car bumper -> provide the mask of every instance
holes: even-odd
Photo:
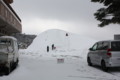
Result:
[[[116,59],[111,59],[107,62],[106,66],[109,67],[120,67],[120,60]]]

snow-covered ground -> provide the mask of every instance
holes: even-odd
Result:
[[[65,37],[66,32],[65,31],[55,30],[49,30],[39,35],[33,42],[28,49],[24,50],[20,50],[20,60],[19,65],[10,75],[6,76],[5,75],[1,76],[0,75],[0,80],[120,80],[120,69],[114,70],[109,71],[111,72],[104,72],[98,67],[91,67],[87,65],[86,57],[88,50],[88,49],[96,40],[81,36],[69,33],[68,32],[69,36]],[[46,46],[50,46],[50,48],[52,44],[55,44],[56,49],[55,50],[51,50],[51,47],[49,52],[46,51]],[[63,61],[58,61],[61,60]]]
[[[98,67],[92,67],[88,66],[86,61],[83,57],[79,56],[69,55],[63,55],[47,54],[37,56],[33,55],[25,54],[22,52],[20,56],[20,60],[19,65],[10,75],[6,76],[2,76],[1,75],[0,80],[120,80],[119,74],[120,76],[120,69],[119,71],[115,71],[110,73],[104,72]],[[64,62],[60,63],[58,63],[57,59],[64,59]],[[74,51],[73,54],[75,53]]]

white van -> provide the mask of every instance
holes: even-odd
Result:
[[[92,66],[93,65],[97,65],[101,66],[101,67],[104,71],[108,71],[108,68],[111,67],[120,67],[120,40],[109,40],[107,41],[100,41],[95,43],[92,48],[90,48],[88,53],[87,58],[88,65]]]
[[[4,69],[7,75],[11,72],[11,70],[17,66],[19,61],[18,46],[17,41],[18,40],[13,37],[7,36],[2,36],[1,38],[0,36],[0,69]]]

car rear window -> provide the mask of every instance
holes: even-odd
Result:
[[[111,47],[112,51],[120,51],[120,41],[114,41],[116,42],[111,42]]]

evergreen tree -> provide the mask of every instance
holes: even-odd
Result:
[[[103,27],[112,23],[115,24],[120,24],[120,0],[91,0],[91,2],[97,2],[105,5],[104,6],[104,7],[97,10],[96,13],[94,13],[95,18],[101,22],[99,25],[99,27]]]

